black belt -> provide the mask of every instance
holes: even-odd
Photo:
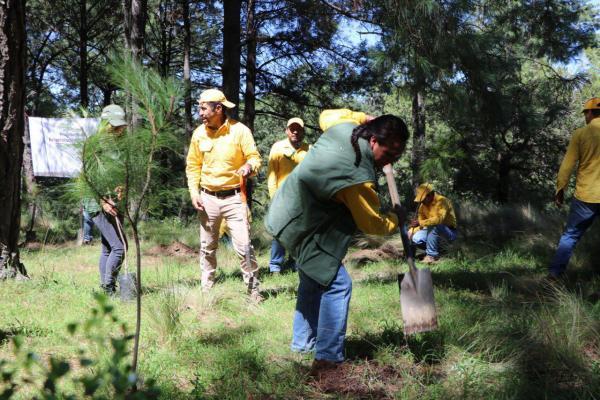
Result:
[[[227,190],[219,191],[212,191],[202,188],[201,187],[201,191],[215,197],[220,198],[225,198],[230,197],[238,193],[240,193],[240,188],[236,188]]]

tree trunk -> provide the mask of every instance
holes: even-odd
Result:
[[[144,48],[144,39],[145,27],[147,16],[147,0],[124,0],[123,4],[125,21],[125,32],[126,46],[137,60],[141,58]]]
[[[80,0],[80,15],[79,38],[79,59],[80,63],[79,67],[80,99],[80,106],[87,109],[89,103],[88,88],[88,58],[87,47],[88,37],[87,14],[87,0]]]
[[[27,194],[27,202],[28,214],[30,219],[27,225],[25,236],[25,242],[35,241],[37,237],[35,230],[35,222],[37,211],[37,207],[36,196],[37,192],[32,162],[31,143],[28,125],[28,119],[25,117],[24,130],[24,143],[23,164],[22,169],[24,177],[25,187]]]
[[[26,61],[25,6],[25,0],[8,0],[0,2],[0,166],[0,205],[0,265],[0,277],[4,279],[28,275],[20,259],[18,244],[20,225],[20,210],[21,172],[23,157],[25,82]]]
[[[257,48],[256,33],[256,29],[254,21],[255,15],[255,0],[248,0],[247,11],[247,26],[246,30],[247,34],[247,49],[246,72],[246,85],[244,99],[244,122],[254,134],[255,106],[255,90],[257,70],[256,65],[256,54]]]
[[[113,89],[111,88],[102,88],[103,101],[103,105],[104,107],[110,105],[112,101],[112,95]]]
[[[510,183],[510,179],[511,163],[512,157],[508,154],[504,153],[500,153],[497,158],[498,162],[498,183],[496,196],[498,201],[502,204],[506,204],[509,199]]]
[[[241,38],[241,16],[241,0],[228,0],[224,2],[223,58],[222,69],[222,88],[224,93],[228,100],[234,102],[237,106],[230,111],[233,118],[238,119],[239,115],[240,72]]]
[[[191,70],[190,66],[191,48],[191,36],[190,15],[189,0],[182,0],[182,8],[184,27],[184,49],[183,54],[184,58],[183,65],[184,91],[185,125],[185,131],[188,139],[191,138],[193,128],[191,86]]]
[[[411,168],[413,177],[412,178],[412,184],[414,189],[420,184],[422,179],[420,171],[421,166],[425,158],[426,130],[425,112],[424,105],[424,97],[422,88],[423,86],[418,83],[413,87],[412,112],[412,116],[414,129]]]

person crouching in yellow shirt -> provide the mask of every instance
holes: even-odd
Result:
[[[193,206],[199,211],[200,225],[200,258],[202,291],[208,291],[214,284],[214,278],[217,265],[216,253],[218,245],[219,231],[222,219],[226,221],[232,240],[234,249],[239,257],[244,281],[249,286],[251,299],[261,300],[258,288],[258,266],[250,241],[249,228],[246,205],[242,200],[240,193],[241,178],[245,178],[258,171],[261,161],[250,129],[241,123],[225,115],[225,108],[232,108],[236,105],[227,100],[224,94],[216,89],[210,89],[201,93],[199,101],[200,115],[203,123],[193,133],[187,157],[186,173],[189,190]],[[246,252],[250,252],[250,257],[246,257]]]
[[[600,98],[596,97],[588,100],[585,104],[583,110],[586,126],[575,131],[572,136],[558,173],[555,203],[560,208],[564,201],[564,191],[568,184],[571,173],[577,163],[576,184],[574,197],[571,203],[567,224],[558,244],[558,248],[549,268],[550,277],[557,278],[564,273],[575,246],[586,231],[592,224],[595,218],[600,215]]]
[[[292,171],[305,157],[310,147],[304,140],[304,123],[302,119],[296,117],[287,120],[286,131],[287,139],[273,143],[269,156],[268,171],[268,189],[270,198],[272,198],[277,190]],[[269,264],[269,269],[271,273],[280,273],[283,267],[285,256],[285,249],[277,240],[273,239],[271,249],[271,256]],[[295,264],[291,269],[296,270]]]
[[[420,203],[418,210],[418,219],[411,221],[410,225],[409,236],[414,244],[418,247],[426,249],[426,255],[422,262],[427,263],[434,263],[438,261],[440,257],[440,250],[442,239],[451,242],[455,240],[457,236],[456,229],[457,225],[455,213],[452,205],[449,199],[435,192],[432,185],[427,182],[418,186],[416,193],[415,202]]]

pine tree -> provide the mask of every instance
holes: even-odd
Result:
[[[89,138],[82,146],[83,171],[79,181],[84,191],[83,196],[92,196],[99,201],[122,196],[119,207],[131,229],[135,245],[137,281],[137,312],[133,359],[134,371],[137,366],[141,320],[141,282],[142,278],[139,221],[151,202],[163,194],[157,184],[157,177],[161,172],[161,168],[156,158],[157,152],[164,152],[179,147],[172,119],[175,105],[180,98],[181,90],[173,79],[162,78],[157,72],[143,66],[131,56],[122,56],[115,59],[109,69],[115,85],[130,95],[139,117],[138,122],[133,128],[122,135],[100,133]]]

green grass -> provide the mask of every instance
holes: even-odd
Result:
[[[600,302],[591,301],[589,295],[600,290],[597,266],[600,228],[597,223],[580,243],[569,268],[569,278],[564,286],[548,286],[543,279],[564,221],[564,215],[546,215],[526,207],[507,209],[463,205],[460,209],[460,240],[449,248],[446,259],[432,268],[439,316],[439,330],[406,338],[402,330],[396,274],[406,269],[405,265],[383,261],[349,268],[354,281],[346,349],[349,368],[346,388],[333,392],[311,382],[307,375],[312,357],[290,353],[289,348],[297,282],[296,274],[267,275],[268,240],[261,231],[255,235],[262,272],[262,290],[266,300],[258,306],[247,302],[237,260],[232,251],[221,245],[218,253],[219,267],[215,289],[207,294],[200,293],[198,257],[145,256],[143,260],[143,323],[141,337],[140,372],[144,378],[157,378],[164,399],[335,399],[339,398],[466,399],[595,399],[600,391]],[[93,294],[98,285],[97,260],[100,246],[78,247],[68,244],[23,251],[22,257],[31,276],[31,281],[2,283],[0,322],[0,358],[12,358],[10,336],[24,335],[27,349],[43,356],[54,355],[73,360],[83,343],[72,339],[65,328],[68,323],[85,319],[94,303]],[[144,226],[143,251],[177,240],[198,249],[197,226],[180,227],[175,220]],[[135,304],[113,300],[117,315],[133,329],[135,318]],[[133,251],[129,259],[130,270],[134,266]],[[95,349],[100,358],[106,349]]]

